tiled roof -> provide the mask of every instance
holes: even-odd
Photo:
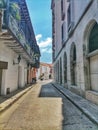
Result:
[[[40,66],[46,66],[51,68],[52,66],[52,64],[51,64],[40,62]]]

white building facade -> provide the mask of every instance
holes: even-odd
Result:
[[[31,83],[30,81],[29,83],[30,72],[33,66],[36,68],[36,65],[38,68],[39,62],[40,52],[36,41],[35,36],[31,22],[29,15],[28,9],[25,0],[17,1],[17,2],[14,0],[13,1],[9,0],[5,1],[6,0],[2,0],[0,3],[0,96],[8,94],[18,89],[18,88],[22,88]]]
[[[52,7],[52,24],[53,30],[52,28],[53,46],[52,45],[53,53],[54,75],[54,80],[59,83],[63,85],[67,88],[76,93],[89,99],[98,104],[98,35],[98,5],[98,1],[96,0],[52,0],[51,9]]]
[[[49,64],[41,62],[40,65],[40,66],[37,72],[37,79],[41,79],[45,80],[52,79],[52,64]]]
[[[13,62],[15,59],[17,63],[17,60],[18,54],[13,51],[9,48],[2,42],[0,40],[0,64],[7,64],[7,67],[5,68],[2,67],[4,66],[1,66],[0,71],[0,77],[1,83],[0,81],[1,85],[0,83],[1,91],[1,95],[6,95],[7,93],[7,91],[10,91],[11,92],[23,87],[27,84],[27,65],[26,61],[22,58],[21,57],[21,62],[18,64],[13,64]],[[8,90],[9,89],[11,90]]]

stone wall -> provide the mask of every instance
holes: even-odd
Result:
[[[70,38],[68,40],[65,46],[62,50],[60,54],[57,58],[54,64],[56,66],[57,63],[60,59],[61,58],[63,59],[62,62],[65,60],[63,58],[64,56],[65,51],[67,55],[67,84],[68,88],[73,90],[73,89],[77,91],[80,95],[85,95],[85,91],[90,89],[90,82],[88,68],[88,62],[87,58],[88,50],[88,39],[87,41],[90,31],[91,28],[90,27],[94,21],[98,22],[98,4],[97,0],[94,0],[94,1],[91,5],[90,7],[84,15],[83,17],[74,31],[74,32]],[[76,47],[76,69],[77,73],[76,77],[77,81],[76,85],[71,85],[71,70],[70,65],[71,67],[70,62],[71,58],[70,55],[71,45],[74,43]],[[63,77],[64,70],[64,66],[62,69],[62,74],[63,78],[62,79],[63,83],[61,84],[65,85],[64,82],[64,75]],[[57,73],[56,74],[57,76]]]

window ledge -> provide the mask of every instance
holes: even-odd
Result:
[[[98,55],[98,49],[88,54],[87,57],[88,58],[93,56]]]

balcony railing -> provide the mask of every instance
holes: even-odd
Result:
[[[36,40],[34,41],[32,40],[36,38],[35,37],[31,23],[28,12],[25,1],[23,2],[20,1],[20,3],[15,0],[13,0],[13,3],[12,0],[8,0],[7,2],[9,3],[5,3],[5,0],[1,0],[3,1],[0,1],[0,9],[2,10],[3,14],[3,21],[2,26],[3,28],[4,26],[9,33],[2,34],[2,39],[5,39],[9,37],[10,36],[12,36],[12,40],[10,41],[14,41],[13,43],[8,40],[9,41],[5,41],[5,42],[10,48],[14,50],[18,53],[20,53],[26,58],[33,63],[35,62],[33,61],[36,53],[37,55],[38,53],[38,60],[40,56],[40,52],[37,48],[38,51],[36,51],[36,47],[37,45]],[[27,30],[25,29],[25,25],[23,29],[22,23],[23,24],[24,23],[21,21],[24,21],[26,25]],[[22,17],[24,15],[25,17],[25,12],[27,16],[28,14],[28,19],[26,19]],[[26,7],[25,10],[26,11],[21,11],[22,7],[20,6]],[[29,22],[26,21],[30,20],[29,21]],[[32,47],[35,46],[35,48]],[[25,57],[24,55],[25,52]],[[31,42],[30,40],[31,38]],[[23,4],[25,5],[22,5]],[[30,33],[27,33],[28,32]],[[30,59],[32,60],[29,60]]]

